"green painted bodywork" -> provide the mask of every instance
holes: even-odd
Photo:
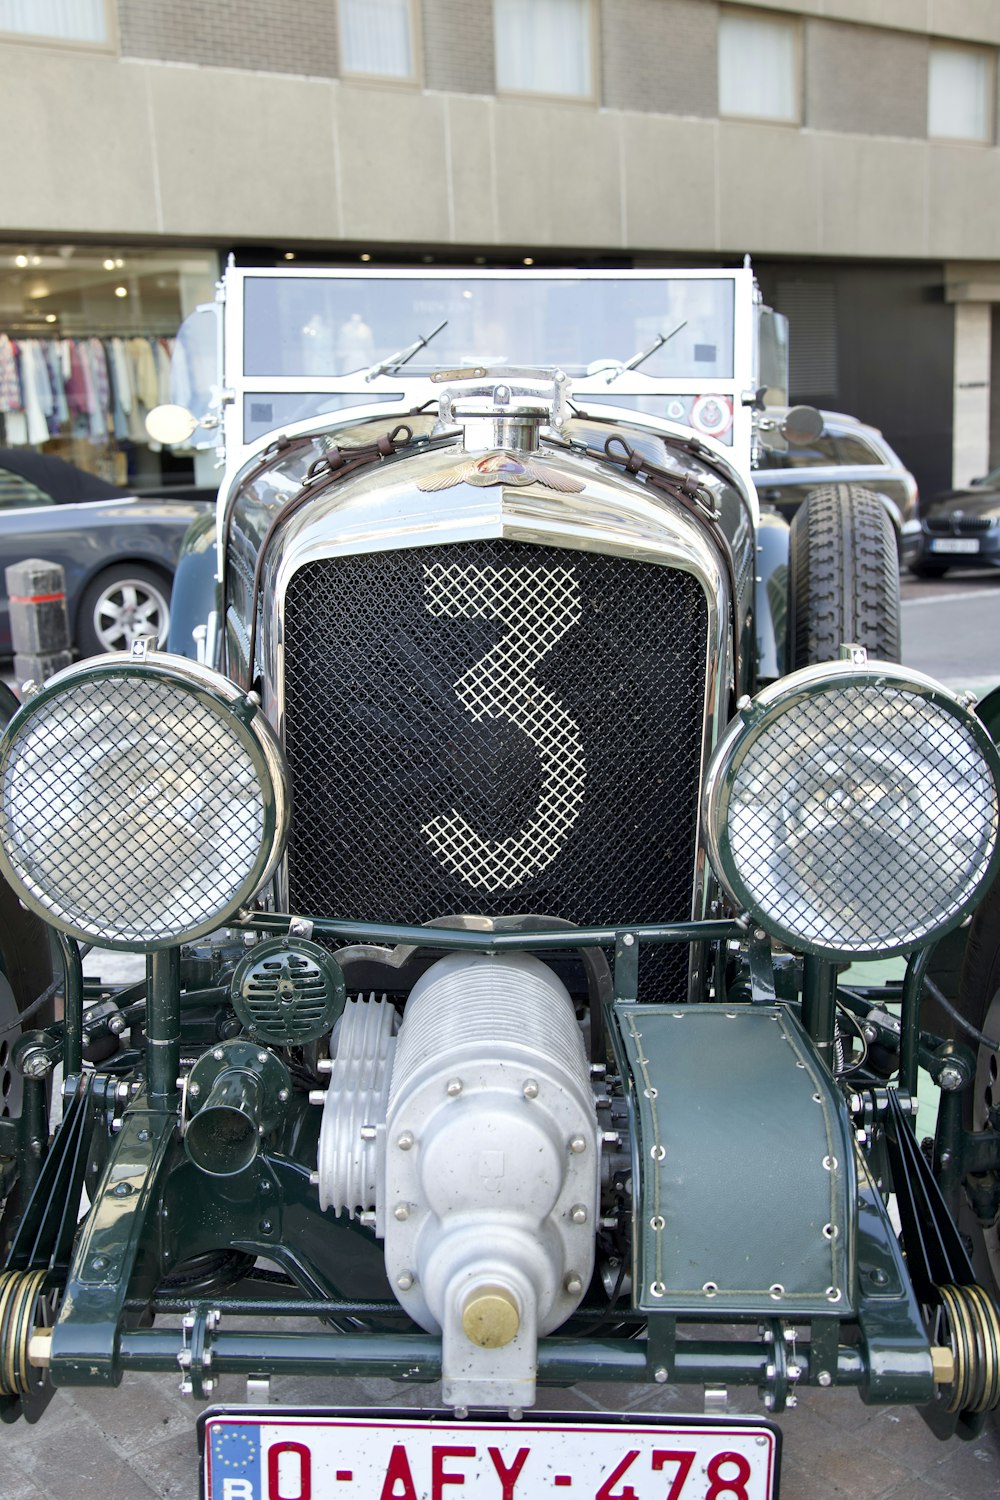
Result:
[[[618,1003],[613,1009],[614,1028],[627,1065],[638,1124],[635,1143],[641,1192],[634,1221],[635,1302],[645,1312],[711,1310],[742,1315],[804,1317],[827,1315],[833,1306],[848,1316],[854,1305],[855,1257],[853,1204],[856,1191],[853,1140],[843,1098],[793,1013],[784,1006],[646,1005]],[[760,1212],[766,1195],[781,1203],[781,1233],[776,1235],[772,1214]]]

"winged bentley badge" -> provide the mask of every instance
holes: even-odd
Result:
[[[584,482],[566,475],[547,463],[533,458],[522,458],[510,450],[494,450],[479,459],[464,459],[417,482],[421,491],[438,491],[463,483],[478,487],[506,484],[523,486],[535,483],[563,492],[579,492],[585,488]]]

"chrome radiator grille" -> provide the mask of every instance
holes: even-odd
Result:
[[[693,576],[650,563],[508,541],[485,541],[320,560],[306,565],[292,578],[285,603],[285,735],[293,782],[293,817],[288,858],[290,907],[296,912],[364,920],[419,922],[454,913],[496,916],[532,912],[592,924],[682,919],[691,913],[705,684],[707,605],[701,586]],[[676,977],[687,964],[680,954],[670,967]]]

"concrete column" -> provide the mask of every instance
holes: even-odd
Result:
[[[989,467],[990,443],[991,323],[992,304],[985,302],[955,302],[955,333],[954,356],[952,485],[957,488],[967,485],[971,479],[985,473]]]

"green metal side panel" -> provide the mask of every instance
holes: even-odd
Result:
[[[851,1313],[855,1278],[855,1166],[853,1141],[842,1095],[817,1057],[795,1015],[783,1006],[657,1005],[617,1002],[612,1008],[616,1046],[630,1076],[638,1190],[634,1246],[634,1304],[645,1311],[803,1317]]]

